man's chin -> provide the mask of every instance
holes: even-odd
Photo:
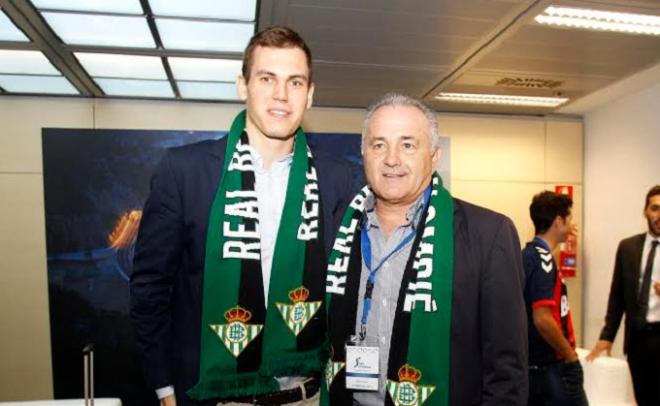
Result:
[[[296,129],[291,129],[293,130],[280,130],[270,131],[266,134],[265,134],[267,138],[274,140],[287,140],[294,136],[295,134]]]

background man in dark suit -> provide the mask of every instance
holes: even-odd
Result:
[[[150,195],[145,206],[136,247],[134,271],[131,278],[131,314],[139,346],[143,352],[147,384],[156,390],[162,405],[269,404],[312,404],[320,386],[317,377],[323,358],[321,347],[325,336],[324,305],[325,253],[334,233],[333,218],[339,218],[350,196],[351,175],[339,162],[309,150],[300,126],[305,110],[312,106],[313,90],[310,50],[298,34],[285,27],[272,27],[254,35],[245,51],[242,74],[238,79],[238,91],[247,109],[236,117],[228,137],[168,150],[152,178]]]
[[[660,234],[660,185],[656,185],[649,190],[646,197],[644,213],[648,223],[648,232],[636,235],[621,241],[617,250],[615,264],[604,327],[601,332],[600,338],[586,360],[592,360],[604,351],[609,355],[624,312],[625,316],[624,353],[626,352],[633,383],[636,400],[639,406],[660,406],[660,261],[658,257]]]
[[[351,202],[342,222],[329,262],[326,290],[329,296],[329,334],[332,347],[321,401],[322,405],[363,405],[375,406],[402,404],[427,405],[525,405],[527,398],[527,330],[522,292],[523,280],[519,240],[512,222],[502,215],[451,197],[434,169],[440,157],[436,114],[417,99],[394,93],[380,98],[368,110],[363,129],[362,151],[368,185]],[[366,345],[371,358],[358,356]]]

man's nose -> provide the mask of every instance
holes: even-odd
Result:
[[[273,91],[273,98],[277,100],[286,101],[288,98],[287,86],[286,82],[280,81],[278,81],[275,85]]]
[[[400,159],[399,152],[398,148],[394,147],[392,147],[387,149],[384,162],[387,166],[396,166],[400,164]]]

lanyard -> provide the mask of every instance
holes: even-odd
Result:
[[[413,230],[405,237],[402,240],[393,250],[383,257],[376,267],[372,268],[372,261],[371,242],[365,227],[362,227],[361,234],[361,250],[363,259],[369,273],[365,288],[363,303],[363,310],[361,320],[361,327],[359,335],[361,340],[364,340],[366,336],[366,327],[371,307],[373,290],[376,282],[376,275],[385,263],[395,254],[408,244],[417,235],[413,225]],[[429,186],[424,192],[423,199],[425,206],[429,199],[431,190]]]

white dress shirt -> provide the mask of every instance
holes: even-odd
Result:
[[[647,323],[653,323],[660,322],[660,297],[655,292],[653,285],[654,282],[660,282],[660,255],[658,254],[660,251],[660,246],[656,247],[655,258],[653,262],[653,266],[651,280],[649,296],[649,304],[646,319]],[[652,241],[659,241],[660,237],[655,237],[648,232],[647,231],[643,247],[641,263],[639,286],[641,288],[643,281],[645,268],[648,260],[648,256],[652,245]]]

